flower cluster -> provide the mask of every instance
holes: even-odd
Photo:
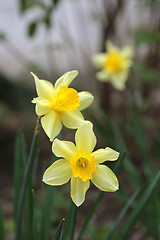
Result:
[[[119,186],[117,178],[115,175],[106,165],[102,164],[106,161],[114,161],[118,159],[119,153],[108,147],[94,151],[96,143],[96,137],[93,131],[93,125],[91,122],[84,120],[83,116],[80,111],[88,107],[93,102],[93,97],[91,93],[85,91],[79,93],[74,89],[68,87],[78,73],[77,71],[70,71],[61,76],[56,82],[54,86],[49,82],[45,80],[40,80],[36,75],[32,73],[34,78],[38,96],[31,101],[36,105],[35,110],[37,115],[41,117],[41,124],[45,132],[51,141],[53,141],[52,148],[53,153],[61,159],[56,161],[48,168],[46,170],[43,176],[43,180],[46,184],[55,186],[64,184],[70,181],[71,183],[71,197],[76,206],[80,206],[84,201],[86,192],[90,185],[90,181],[98,188],[103,191],[113,192],[118,190]],[[77,129],[75,136],[75,144],[69,141],[62,141],[55,138],[60,132],[62,128],[62,124],[68,128]]]

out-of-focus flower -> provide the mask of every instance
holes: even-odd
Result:
[[[54,140],[52,148],[54,154],[62,159],[58,160],[51,165],[45,172],[43,177],[43,181],[47,184],[55,186],[65,184],[71,179],[71,197],[74,203],[79,206],[83,203],[85,199],[85,195],[90,185],[90,179],[94,185],[103,191],[113,192],[117,190],[119,186],[117,178],[113,172],[106,166],[100,164],[106,161],[114,161],[118,159],[119,153],[115,151],[108,147],[94,151],[93,150],[96,144],[96,138],[94,133],[92,129],[93,126],[91,122],[88,122],[78,128],[75,135],[75,139],[76,145],[71,142],[67,141],[61,141],[57,139]]]
[[[32,102],[36,104],[35,112],[38,116],[42,116],[41,121],[42,126],[47,135],[51,141],[58,135],[62,127],[62,122],[67,128],[76,129],[82,125],[86,122],[83,117],[80,111],[86,108],[91,104],[93,100],[93,95],[90,93],[85,91],[78,93],[75,89],[67,87],[71,83],[78,73],[76,70],[67,72],[60,77],[56,82],[54,87],[49,81],[44,80],[40,80],[36,75],[32,73],[34,78],[38,97],[33,99]]]
[[[129,73],[129,69],[132,64],[132,59],[134,54],[133,47],[129,46],[125,47],[121,49],[115,46],[110,42],[106,40],[106,53],[99,53],[93,56],[92,60],[95,67],[102,69],[102,70],[97,73],[96,76],[99,81],[105,82],[110,81],[113,86],[114,87],[118,90],[124,90],[126,81]]]

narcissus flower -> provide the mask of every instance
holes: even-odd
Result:
[[[103,69],[97,73],[96,76],[99,81],[105,82],[110,81],[113,86],[114,87],[118,90],[124,90],[126,81],[129,73],[129,69],[132,64],[132,60],[134,52],[132,47],[130,46],[125,47],[121,49],[115,46],[110,42],[106,40],[106,53],[99,53],[94,56],[92,60],[96,68]]]
[[[36,104],[35,112],[38,116],[42,116],[41,121],[42,126],[44,130],[52,142],[57,135],[58,135],[61,130],[63,123],[67,128],[76,129],[82,125],[86,122],[83,117],[80,111],[86,108],[91,104],[93,100],[93,95],[90,93],[85,91],[78,93],[75,89],[67,87],[71,83],[78,73],[76,70],[67,72],[60,77],[56,82],[54,87],[49,81],[44,80],[40,80],[36,75],[32,73],[34,78],[38,97],[33,99],[32,102]]]
[[[115,151],[108,147],[94,151],[93,150],[96,144],[96,138],[94,133],[92,129],[92,123],[88,122],[78,128],[75,135],[75,139],[76,145],[71,142],[67,141],[61,141],[57,139],[54,140],[52,148],[54,154],[62,159],[55,161],[45,172],[43,177],[43,181],[47,184],[55,186],[65,184],[71,179],[71,197],[74,203],[79,206],[83,203],[85,199],[85,195],[90,185],[90,179],[94,185],[103,191],[113,192],[117,190],[119,186],[117,178],[113,172],[105,165],[102,165],[103,162],[108,161],[114,161],[118,159],[119,153]]]

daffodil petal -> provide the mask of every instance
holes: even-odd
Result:
[[[112,84],[115,89],[116,87],[116,89],[121,91],[125,89],[125,83],[127,79],[128,75],[128,71],[124,71],[118,74],[113,75],[111,79],[111,84]]]
[[[126,46],[128,47],[124,47],[121,52],[121,54],[124,58],[129,59],[133,58],[134,54],[134,50],[132,46]]]
[[[61,131],[62,125],[61,121],[58,114],[56,112],[52,111],[53,112],[50,112],[41,118],[41,123],[43,128],[47,135],[50,139],[50,141],[54,141],[53,140],[59,133]]]
[[[69,86],[70,84],[74,79],[77,75],[78,73],[78,71],[74,70],[73,71],[69,71],[65,73],[56,81],[55,86],[57,92],[61,86]]]
[[[66,160],[62,159],[55,161],[44,173],[43,178],[43,182],[44,182],[49,185],[57,186],[58,185],[62,185],[68,182],[70,179],[72,175],[71,167],[70,166],[70,162]]]
[[[80,105],[78,108],[79,112],[80,111],[86,108],[92,103],[94,98],[92,94],[86,91],[81,91],[83,92],[78,93],[79,97]]]
[[[100,71],[96,73],[96,77],[99,81],[104,82],[105,82],[109,81],[110,75],[110,73],[105,70],[101,70],[103,71]]]
[[[97,172],[95,175],[93,172],[92,177],[92,181],[94,185],[98,188],[103,191],[113,192],[119,189],[119,184],[117,178],[113,172],[107,166],[103,165],[97,165]]]
[[[104,162],[107,161],[114,161],[118,159],[119,155],[120,154],[116,151],[108,147],[104,148],[106,149],[99,149],[93,152],[92,155],[94,156],[95,160],[95,162],[99,164]]]
[[[85,124],[81,126],[80,126],[76,132],[75,137],[76,146],[78,151],[88,153],[90,154],[93,150],[96,144],[96,139],[95,135],[93,131],[93,124],[90,122],[89,122]]]
[[[48,100],[39,98],[38,96],[35,100],[34,98],[34,103],[36,103],[36,106],[35,110],[37,115],[40,116],[41,116],[48,113],[50,110],[50,102]]]
[[[76,154],[76,148],[74,144],[72,142],[68,141],[63,141],[56,139],[55,139],[52,146],[52,150],[54,154],[58,157],[62,157],[66,159],[70,159],[72,157]]]
[[[83,182],[78,176],[77,178],[73,177],[71,179],[71,197],[73,201],[77,207],[81,205],[85,200],[85,196],[86,192],[88,189],[90,185],[90,181],[88,180],[85,182]]]
[[[80,113],[81,112],[77,110],[75,111],[67,111],[60,113],[60,116],[63,123],[67,128],[75,129],[79,127],[85,123],[86,122],[83,117],[84,116]]]
[[[106,47],[106,52],[109,53],[113,52],[118,53],[120,53],[120,49],[109,41],[106,41],[105,45]]]
[[[38,96],[45,99],[52,99],[54,94],[55,94],[55,90],[53,86],[50,82],[45,80],[40,80],[34,73],[30,73],[33,75],[35,81],[36,89]]]
[[[118,81],[118,79],[115,81],[111,81],[112,86],[116,89],[120,91],[123,91],[125,88],[125,82],[121,81]]]
[[[95,55],[94,55],[92,59],[93,65],[98,68],[102,68],[104,64],[106,57],[106,53],[100,53]]]

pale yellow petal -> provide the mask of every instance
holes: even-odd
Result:
[[[95,151],[91,154],[94,156],[96,164],[97,163],[102,163],[106,161],[114,161],[118,159],[119,155],[120,154],[116,151],[108,147],[104,148],[106,149],[100,149],[96,151]]]
[[[111,83],[115,89],[119,91],[123,91],[124,90],[126,86],[125,82],[117,80],[118,81],[111,81]]]
[[[127,69],[127,70],[133,65],[133,61],[129,59],[130,60],[125,60],[125,69]]]
[[[76,148],[74,144],[72,142],[68,141],[63,141],[56,139],[55,139],[52,146],[52,150],[54,154],[58,157],[62,157],[66,159],[70,159],[72,157],[76,154]]]
[[[90,122],[89,122],[85,124],[81,126],[80,126],[76,132],[75,137],[76,146],[78,151],[88,153],[90,154],[93,150],[96,144],[96,137],[93,131],[93,124]]]
[[[106,57],[106,53],[98,53],[100,54],[95,54],[92,59],[92,62],[94,66],[98,68],[102,68],[104,64]]]
[[[40,80],[34,73],[30,73],[33,75],[35,81],[36,89],[38,96],[45,99],[49,99],[53,98],[53,97],[55,93],[54,87],[53,86],[50,82],[45,80]]]
[[[132,46],[129,46],[125,47],[122,49],[121,54],[124,58],[129,59],[133,58],[134,54],[134,48]]]
[[[67,111],[60,113],[60,116],[63,124],[68,128],[75,129],[79,127],[85,123],[86,122],[83,117],[84,116],[80,113],[81,112],[77,110],[75,111]]]
[[[126,83],[125,85],[128,75],[128,70],[123,71],[119,72],[121,73],[115,74],[111,77],[111,83],[113,86],[115,88],[120,91],[124,90],[126,85]]]
[[[79,112],[80,111],[86,108],[90,105],[92,104],[90,103],[92,103],[94,98],[92,94],[90,92],[84,91],[79,93],[78,92],[79,97],[80,105],[78,108]]]
[[[53,140],[59,133],[61,131],[62,125],[61,121],[58,114],[56,112],[52,111],[41,118],[41,123],[44,130],[47,135],[50,139],[50,141],[54,141]]]
[[[51,110],[50,106],[50,102],[48,100],[39,98],[38,96],[35,100],[34,98],[34,100],[36,104],[36,109],[35,107],[36,111],[35,109],[37,115],[40,116],[44,115],[50,112]]]
[[[105,70],[101,70],[103,71],[100,71],[96,73],[96,77],[99,81],[104,82],[105,82],[109,81],[110,75],[110,73]]]
[[[120,49],[109,41],[106,41],[106,45],[105,43],[106,48],[106,52],[109,53],[114,53],[112,52],[116,53],[120,53]]]
[[[73,201],[77,207],[81,205],[85,200],[85,196],[86,192],[88,189],[90,185],[90,181],[88,180],[85,182],[83,182],[78,176],[77,178],[73,177],[71,179],[71,197]]]
[[[69,86],[72,81],[73,81],[76,76],[77,76],[78,72],[77,70],[72,70],[74,71],[69,71],[64,74],[56,81],[55,86],[57,92],[61,86]]]
[[[44,172],[43,179],[42,181],[49,185],[53,185],[54,186],[58,185],[62,185],[68,182],[70,179],[72,175],[71,167],[70,166],[70,162],[66,160],[62,159],[56,161]]]
[[[92,177],[92,181],[94,185],[98,188],[103,191],[113,192],[119,189],[119,184],[117,178],[113,172],[107,166],[103,165],[97,165],[97,172],[95,175],[93,172]]]

